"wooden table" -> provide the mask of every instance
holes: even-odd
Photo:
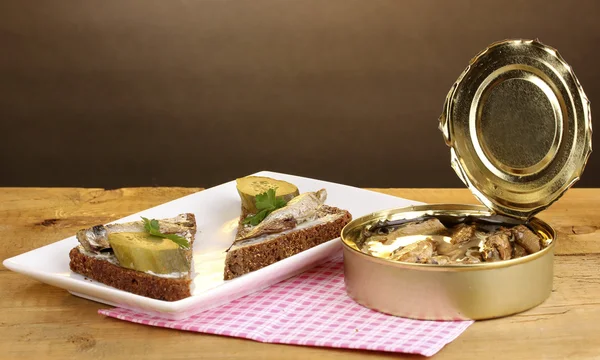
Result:
[[[97,310],[108,306],[72,296],[64,290],[43,284],[0,266],[0,358],[31,359],[105,358],[109,359],[244,358],[278,359],[283,358],[357,359],[390,357],[396,359],[421,357],[392,354],[268,344],[246,340],[142,326],[97,315]],[[554,226],[560,234],[556,250],[554,286],[552,294],[545,303],[527,312],[506,318],[477,322],[455,341],[447,346],[434,357],[441,359],[600,359],[600,210],[600,189],[572,189],[540,217]],[[98,223],[105,223],[199,190],[194,188],[130,188],[114,190],[69,188],[65,189],[50,188],[44,189],[0,188],[0,259],[4,259],[70,236],[78,229]],[[478,203],[467,190],[431,189],[373,189],[380,192],[426,202]]]

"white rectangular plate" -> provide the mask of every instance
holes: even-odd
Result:
[[[193,296],[174,302],[160,301],[119,290],[85,278],[69,269],[69,251],[79,243],[74,236],[6,260],[2,263],[9,269],[32,277],[42,282],[65,289],[75,295],[106,304],[141,311],[167,319],[178,320],[226,303],[267,287],[304,271],[340,252],[341,246],[339,238],[320,245],[261,269],[229,281],[223,281],[225,250],[233,243],[240,212],[240,201],[236,189],[235,180],[209,189],[189,195],[121,219],[113,223],[139,220],[141,216],[152,218],[169,218],[181,213],[195,213],[198,230],[194,247],[194,267],[196,273]],[[328,195],[326,204],[348,210],[356,218],[378,210],[413,205],[417,202],[344,185],[274,172],[263,171],[253,175],[265,176],[287,181],[296,185],[301,193],[326,188]]]

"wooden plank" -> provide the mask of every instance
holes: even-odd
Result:
[[[422,357],[390,354],[257,343],[253,341],[142,326],[100,316],[96,311],[108,306],[72,296],[66,291],[49,286],[10,271],[0,271],[0,353],[2,358],[37,358],[60,359],[76,357],[122,359],[140,358],[147,359],[180,358],[251,358],[280,359],[284,351],[286,358],[358,359],[373,358],[417,359]],[[600,238],[598,234],[600,215],[594,208],[600,199],[600,189],[573,189],[540,216],[558,229],[559,239],[555,261],[555,276],[553,293],[545,303],[527,312],[506,318],[477,322],[455,341],[442,350],[435,359],[528,359],[532,358],[555,359],[571,358],[584,359],[598,359],[600,344],[596,341],[600,324]],[[80,227],[113,220],[194,192],[201,189],[171,188],[131,188],[114,190],[88,189],[5,189],[0,189],[0,258],[4,259],[69,236]],[[381,192],[431,203],[477,203],[471,194],[463,189],[373,189]]]

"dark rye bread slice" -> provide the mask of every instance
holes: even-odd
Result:
[[[92,257],[84,254],[76,247],[71,250],[69,254],[70,258],[70,269],[74,272],[78,273],[86,277],[115,288],[139,295],[160,300],[171,301],[179,300],[191,296],[191,291],[190,286],[192,281],[190,277],[180,278],[163,278],[137,271],[121,267],[106,260]]]
[[[274,234],[258,242],[243,242],[232,246],[227,253],[225,262],[224,279],[229,280],[260,269],[340,236],[342,228],[351,221],[352,217],[348,211],[324,205],[320,209],[320,218],[333,215],[333,219],[327,222],[319,223],[312,226],[284,232],[279,235]],[[238,234],[244,231],[241,224],[238,230]]]
[[[78,273],[88,278],[118,289],[139,295],[159,300],[170,301],[177,301],[191,296],[191,289],[192,279],[191,272],[185,276],[178,278],[166,278],[122,267],[117,264],[116,258],[112,258],[112,262],[108,260],[109,256],[99,257],[92,256],[80,245],[70,250],[69,254],[70,260],[70,268],[73,272]],[[187,213],[172,219],[166,219],[171,224],[164,223],[165,227],[160,230],[170,233],[175,232],[177,228],[175,224],[180,224],[181,230],[190,243],[190,249],[185,251],[186,258],[192,263],[192,252],[196,230],[195,214]],[[174,229],[169,232],[169,228]]]

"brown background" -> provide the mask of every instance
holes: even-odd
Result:
[[[0,4],[0,186],[83,186],[112,187],[146,185],[211,186],[264,168],[361,186],[382,187],[463,187],[449,166],[449,153],[436,126],[446,93],[472,57],[491,42],[507,38],[536,38],[556,48],[573,67],[593,105],[600,96],[599,75],[600,1],[524,1],[278,0],[44,1],[3,0]],[[593,155],[579,186],[600,186],[600,157]]]

